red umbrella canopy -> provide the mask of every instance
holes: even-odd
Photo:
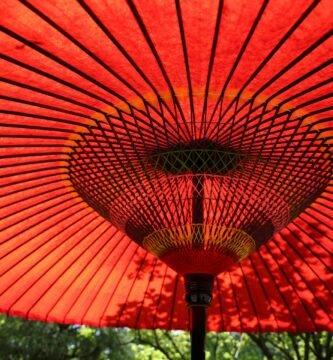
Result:
[[[329,0],[318,1],[196,0],[133,1],[3,0],[0,5],[1,32],[0,161],[0,312],[32,319],[102,326],[122,326],[141,328],[186,329],[187,324],[182,275],[205,274],[215,277],[215,284],[207,328],[214,331],[307,331],[332,330],[332,174],[333,113],[332,98],[333,3]]]

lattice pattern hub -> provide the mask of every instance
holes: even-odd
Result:
[[[194,142],[184,145],[180,148],[174,148],[169,151],[158,153],[152,156],[148,161],[151,161],[152,166],[156,169],[164,170],[166,172],[170,174],[182,174],[186,173],[209,174],[219,175],[226,174],[230,171],[236,169],[241,160],[246,159],[245,155],[226,149],[220,149],[218,145],[201,141],[202,142]]]

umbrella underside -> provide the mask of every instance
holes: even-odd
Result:
[[[152,4],[148,1],[22,1],[4,0],[0,5],[0,200],[0,311],[33,319],[103,326],[123,326],[142,328],[187,329],[183,274],[203,273],[216,276],[208,322],[209,331],[306,331],[333,330],[332,323],[332,144],[333,140],[332,103],[332,1],[300,1],[165,1]]]

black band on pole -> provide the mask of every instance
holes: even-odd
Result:
[[[188,307],[190,324],[191,342],[191,360],[205,360],[205,345],[206,323],[206,315],[207,309],[210,305],[212,299],[212,295],[214,278],[212,275],[206,274],[187,274],[185,277],[185,289],[186,293],[185,298]]]

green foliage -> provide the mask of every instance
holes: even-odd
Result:
[[[0,321],[0,359],[17,360],[38,360],[91,359],[129,359],[133,358],[133,353],[130,346],[123,346],[119,345],[119,339],[126,341],[128,330],[106,329],[98,329],[85,327],[61,325],[57,324],[23,320],[18,318],[1,316]]]
[[[182,331],[146,330],[138,330],[107,328],[93,328],[84,326],[64,325],[23,320],[19,318],[0,316],[0,359],[17,360],[62,360],[66,359],[109,360],[189,360],[190,344],[189,333]],[[329,360],[333,358],[333,344],[332,333],[292,334],[284,333],[260,334],[212,333],[207,334],[206,345],[206,360],[234,359],[241,360],[257,360],[261,359],[274,360]]]

